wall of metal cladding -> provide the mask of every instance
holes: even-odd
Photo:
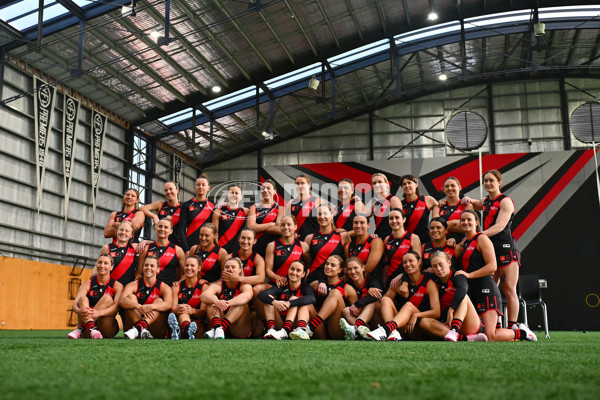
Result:
[[[37,190],[35,162],[36,146],[35,142],[34,101],[32,95],[24,96],[0,109],[0,214],[4,215],[0,223],[0,248],[3,255],[71,265],[75,255],[95,259],[101,246],[107,242],[103,235],[103,228],[110,213],[120,207],[120,202],[127,179],[124,175],[126,152],[126,129],[109,121],[106,127],[94,226],[92,209],[90,123],[92,110],[82,103],[78,119],[79,123],[76,137],[67,223],[64,210],[65,188],[63,180],[63,94],[57,89],[53,122],[48,138],[48,148],[40,211],[37,210]],[[4,74],[3,98],[21,94],[33,90],[33,76],[6,64]]]

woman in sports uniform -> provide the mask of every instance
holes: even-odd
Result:
[[[154,255],[148,255],[145,259],[142,271],[143,277],[128,284],[124,289],[120,301],[120,305],[124,310],[123,328],[125,337],[129,339],[143,338],[141,339],[164,338],[167,332],[167,317],[172,305],[172,292],[169,286],[156,278],[160,269],[158,257]]]
[[[295,180],[296,190],[298,197],[289,201],[286,206],[285,211],[285,215],[291,215],[295,217],[297,226],[297,230],[300,240],[304,240],[307,235],[317,232],[319,228],[317,220],[317,212],[316,208],[323,203],[322,199],[313,195],[311,191],[311,180],[309,176],[305,174],[300,174]]]
[[[178,224],[180,217],[180,207],[181,205],[178,198],[179,189],[175,183],[171,181],[167,181],[163,188],[166,201],[159,200],[143,206],[139,208],[147,218],[152,218],[154,227],[158,224],[160,220],[167,217],[171,217],[171,221],[173,226],[173,232],[169,238],[170,241],[178,245],[180,245],[177,234],[178,228]]]
[[[131,221],[134,231],[134,242],[138,242],[139,230],[144,226],[145,217],[143,212],[138,209],[139,203],[139,193],[136,189],[130,188],[126,190],[121,203],[121,211],[115,211],[110,214],[104,229],[104,238],[115,238],[116,236],[119,225],[124,221]]]
[[[240,187],[233,185],[228,188],[227,201],[228,203],[216,209],[212,217],[212,223],[217,227],[218,233],[218,245],[225,250],[228,254],[232,254],[239,249],[239,243],[238,239],[240,231],[245,227],[246,219],[248,213],[248,209],[239,205],[242,198],[242,191]]]
[[[485,333],[490,341],[525,340],[537,341],[535,334],[528,329],[525,324],[514,324],[512,329],[495,328],[498,316],[502,314],[500,310],[501,300],[498,288],[492,277],[496,270],[496,258],[494,252],[494,247],[490,239],[479,230],[479,217],[474,210],[465,210],[461,216],[461,225],[465,233],[465,241],[456,246],[455,254],[459,262],[460,269],[455,275],[463,275],[469,280],[469,295],[479,315],[485,326]]]
[[[370,216],[374,216],[376,226],[374,234],[383,239],[391,234],[388,218],[390,210],[396,208],[402,208],[402,202],[398,197],[390,193],[390,186],[387,177],[381,173],[376,173],[372,175],[371,182],[373,189],[375,195],[369,208],[370,212]]]
[[[201,300],[207,307],[207,316],[210,320],[212,328],[205,333],[205,338],[214,339],[224,339],[227,332],[233,337],[242,338],[251,337],[252,329],[248,304],[252,298],[252,287],[247,284],[232,281],[224,277],[203,291],[201,296]],[[224,267],[224,273],[241,276],[243,274],[241,261],[236,258],[231,258],[226,261]]]
[[[323,339],[340,339],[345,336],[340,327],[340,320],[343,310],[347,305],[355,303],[358,299],[355,289],[350,285],[341,277],[343,270],[343,260],[341,256],[337,255],[332,255],[327,258],[324,268],[326,282],[320,283],[324,288],[324,295],[317,295],[317,299],[315,307],[317,311],[315,316],[311,315],[312,318],[306,327],[302,328],[290,333],[290,339],[310,339],[315,334],[316,338]],[[323,324],[327,320],[327,333]]]
[[[359,200],[355,194],[354,183],[349,178],[343,178],[338,184],[338,201],[337,206],[334,211],[334,223],[338,230],[339,231],[351,231],[353,227],[353,220],[356,214],[357,213],[365,213],[365,205]]]
[[[195,188],[196,196],[193,198],[181,204],[180,221],[178,224],[178,236],[181,242],[181,246],[187,256],[190,248],[200,243],[200,230],[203,225],[208,222],[212,222],[212,216],[215,207],[213,203],[209,201],[207,196],[210,189],[209,181],[207,176],[203,174],[195,181]]]
[[[275,285],[268,289],[259,293],[258,298],[264,305],[264,311],[267,331],[263,338],[267,339],[284,340],[289,338],[290,333],[296,323],[297,329],[305,328],[311,311],[315,313],[313,305],[315,301],[315,295],[313,290],[304,280],[308,271],[308,267],[302,261],[298,260],[291,263],[288,271],[287,282],[286,286],[279,286]]]
[[[68,334],[68,338],[74,339],[78,339],[86,333],[93,339],[111,338],[115,336],[120,328],[114,316],[117,314],[120,297],[123,291],[123,285],[110,276],[114,263],[113,258],[105,254],[99,256],[95,265],[96,275],[81,285],[77,294],[73,302],[72,309],[78,316],[78,320],[79,324],[77,328]]]
[[[401,208],[394,208],[390,210],[388,219],[392,232],[384,241],[384,248],[386,259],[386,266],[384,270],[384,288],[386,289],[392,285],[400,284],[400,279],[399,275],[403,272],[402,269],[403,257],[410,249],[420,254],[421,250],[421,243],[418,236],[410,232],[405,231],[405,222],[404,213]]]
[[[451,257],[454,256],[454,245],[449,245],[447,240],[448,226],[446,221],[440,217],[433,217],[429,224],[430,236],[431,240],[423,244],[421,255],[422,253],[423,269],[427,272],[431,266],[430,257],[437,251],[442,251],[446,253]]]
[[[167,321],[171,335],[171,339],[176,340],[181,338],[186,339],[196,339],[196,333],[199,337],[203,337],[204,330],[202,324],[195,322],[206,315],[206,307],[202,307],[200,299],[203,291],[209,284],[199,282],[198,276],[200,260],[197,256],[188,256],[185,261],[183,272],[183,279],[179,282],[174,283],[172,287],[173,296],[171,313],[169,313]]]
[[[409,335],[413,334],[420,320],[427,318],[432,318],[436,319],[440,317],[440,306],[437,287],[429,274],[422,273],[419,253],[410,249],[403,257],[403,267],[410,280],[408,297],[401,296],[391,287],[381,299],[381,312],[383,320],[388,322],[383,326],[366,334],[370,339],[380,341],[385,340],[394,341],[402,340],[399,330]]]
[[[516,290],[519,276],[520,254],[511,231],[511,227],[515,211],[514,203],[511,198],[501,193],[502,175],[498,170],[490,170],[483,175],[483,184],[488,196],[481,200],[475,200],[464,197],[463,202],[472,204],[475,210],[483,210],[483,234],[490,238],[493,245],[498,269],[494,273],[494,279],[502,288],[507,301],[508,327],[510,328],[517,322],[519,311],[519,302]]]
[[[447,239],[454,239],[455,243],[459,243],[464,237],[464,233],[460,225],[460,216],[465,209],[473,209],[472,205],[461,202],[460,193],[462,189],[459,180],[453,176],[448,176],[444,182],[443,187],[445,198],[441,199],[439,203],[439,216],[447,221],[448,227]]]
[[[239,243],[239,249],[230,255],[229,258],[239,258],[242,263],[243,274],[242,276],[227,274],[223,271],[223,278],[230,280],[236,280],[254,286],[265,282],[265,263],[263,258],[253,250],[253,246],[256,242],[256,234],[251,228],[243,228],[241,231],[238,239]]]
[[[383,271],[383,265],[382,260],[384,247],[382,238],[371,236],[368,231],[370,226],[367,214],[358,213],[353,220],[353,228],[354,236],[351,237],[349,243],[345,245],[344,250],[345,259],[347,260],[353,256],[358,257],[364,265],[365,271],[373,278],[382,283],[383,279],[382,275]]]
[[[138,244],[130,244],[133,234],[133,227],[130,221],[123,221],[117,230],[116,241],[103,246],[100,251],[100,255],[110,255],[114,261],[114,266],[110,274],[112,278],[118,281],[124,286],[136,279],[135,278],[138,267]],[[95,267],[91,274],[93,275],[96,273]]]
[[[176,281],[180,279],[182,269],[185,262],[185,255],[182,249],[174,243],[168,240],[173,231],[171,221],[168,217],[159,221],[155,228],[157,235],[157,240],[149,244],[140,254],[138,262],[138,270],[137,274],[139,278],[142,273],[142,269],[146,257],[150,255],[158,257],[159,263],[159,272],[156,278],[170,286]]]
[[[404,193],[404,198],[402,201],[402,206],[406,218],[405,227],[406,231],[417,234],[422,244],[430,241],[429,232],[429,220],[430,216],[435,217],[439,217],[439,209],[438,202],[431,196],[427,196],[421,195],[418,186],[418,179],[413,175],[408,174],[401,177],[401,182]]]
[[[343,317],[340,320],[340,327],[344,332],[346,340],[355,340],[359,334],[365,338],[370,329],[367,325],[371,319],[375,311],[375,304],[382,296],[382,288],[381,283],[374,279],[365,271],[365,267],[361,259],[354,255],[347,259],[345,271],[346,279],[355,290],[359,299],[351,305],[344,308],[342,312]]]
[[[438,339],[443,339],[447,341],[487,341],[487,336],[482,332],[483,326],[474,306],[467,295],[468,283],[464,275],[456,275],[454,270],[451,266],[451,256],[445,252],[437,250],[430,257],[431,267],[435,275],[434,279],[439,291],[439,299],[441,307],[441,315],[439,319],[427,318],[421,319],[420,328],[430,335]]]
[[[199,277],[201,281],[211,283],[220,280],[222,271],[228,256],[226,251],[216,244],[217,234],[217,229],[215,225],[209,222],[203,225],[200,229],[199,239],[201,244],[193,246],[190,250],[190,255],[197,255],[200,259],[202,263],[199,273]]]
[[[344,232],[338,233],[333,222],[333,215],[331,207],[327,204],[323,204],[318,207],[317,221],[319,225],[319,229],[316,233],[307,235],[305,241],[309,246],[309,250],[312,261],[310,265],[307,281],[316,291],[316,285],[320,282],[325,282],[325,278],[324,269],[326,262],[330,256],[337,255],[341,258],[344,254],[344,246],[350,242],[350,236],[348,232]]]
[[[281,234],[279,224],[284,214],[284,209],[278,203],[275,198],[277,195],[275,187],[275,181],[268,179],[261,184],[261,191],[262,201],[251,206],[248,211],[247,227],[256,232],[257,240],[253,250],[264,258],[266,254],[266,248],[269,243],[277,239]]]

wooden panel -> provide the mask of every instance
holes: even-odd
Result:
[[[3,259],[2,289],[0,301],[1,309],[2,311],[0,317],[5,323],[2,327],[2,329],[21,329],[19,325],[19,316],[20,312],[19,305],[19,300],[21,287],[20,283],[21,271],[21,264],[22,260],[5,257],[2,257]]]

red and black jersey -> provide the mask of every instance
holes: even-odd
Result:
[[[135,279],[135,275],[138,265],[137,253],[131,244],[128,243],[126,247],[121,247],[114,243],[108,243],[108,254],[114,259],[114,266],[111,272],[111,277],[120,282],[124,286],[131,282]]]
[[[257,253],[253,251],[249,257],[245,259],[242,258],[238,249],[236,252],[232,253],[232,258],[239,258],[242,262],[242,267],[244,276],[249,276],[256,275],[256,269],[255,262]]]
[[[178,224],[180,219],[181,207],[181,202],[174,206],[170,206],[168,202],[163,202],[161,206],[158,211],[159,220],[170,216],[173,229],[173,233],[169,236],[169,240],[174,243],[179,244],[180,242],[178,234]]]
[[[334,211],[334,222],[335,226],[339,229],[343,229],[349,232],[353,230],[353,220],[356,215],[355,208],[355,200],[353,197],[348,204],[344,205],[339,201]]]
[[[152,255],[158,257],[159,261],[160,272],[158,273],[157,278],[170,286],[178,277],[176,277],[176,270],[179,266],[179,261],[177,256],[176,245],[170,241],[166,246],[159,246],[155,241],[148,246],[147,255]]]
[[[309,248],[312,261],[309,271],[309,274],[313,273],[315,270],[324,268],[327,258],[333,255],[338,255],[343,258],[344,255],[343,250],[342,235],[333,230],[326,234],[319,231],[313,235]]]
[[[280,287],[276,285],[258,294],[258,299],[263,303],[271,305],[274,300],[290,301],[290,307],[295,307],[313,304],[315,301],[315,295],[313,290],[307,283],[302,282],[297,289],[292,289],[290,285]],[[287,314],[287,311],[281,314]],[[293,297],[297,298],[290,300]]]
[[[446,221],[460,221],[460,218],[466,206],[459,201],[458,203],[452,206],[447,202],[442,206],[440,206],[440,217]],[[456,240],[456,243],[459,243],[464,237],[464,233],[451,232],[447,232],[447,237],[448,239],[452,238]]]
[[[466,295],[468,290],[468,283],[466,277],[463,275],[456,275],[454,270],[451,268],[449,278],[446,283],[441,282],[439,278],[433,277],[435,282],[438,287],[441,310],[441,319],[444,320],[450,307],[455,311]]]
[[[384,199],[376,201],[373,206],[373,213],[376,225],[375,232],[380,238],[384,238],[390,235],[392,231],[389,225],[389,218],[388,220],[391,204],[391,199],[395,196],[390,194]]]
[[[358,243],[358,238],[355,236],[353,236],[348,244],[348,256],[355,256],[359,258],[365,265],[370,254],[371,245],[374,238],[369,235],[366,240],[362,243]]]
[[[415,199],[416,200],[410,202],[403,198],[402,202],[403,210],[406,218],[405,225],[405,230],[416,234],[420,239],[422,244],[430,240],[429,229],[429,219],[430,211],[427,205],[424,194]]]
[[[291,264],[295,261],[301,260],[303,256],[303,249],[300,241],[296,239],[290,244],[285,244],[281,239],[277,239],[274,243],[274,251],[273,272],[278,275],[283,277],[287,277],[288,271]]]
[[[214,204],[208,200],[200,201],[193,198],[181,204],[180,213],[180,223],[178,223],[178,234],[183,250],[188,251],[193,246],[199,244],[199,236],[201,225],[212,221],[212,216],[214,209]]]
[[[354,304],[357,308],[361,308],[369,304],[377,301],[378,299],[370,295],[368,291],[373,287],[378,289],[383,290],[383,289],[380,283],[370,275],[364,279],[363,284],[359,287],[352,282],[348,283],[357,291],[358,300]]]
[[[156,279],[153,285],[147,287],[143,279],[138,279],[137,284],[136,296],[139,304],[141,305],[148,304],[152,304],[156,299],[160,298],[161,294],[161,285],[165,283],[157,279]]]
[[[99,302],[102,297],[106,294],[112,297],[114,300],[115,292],[114,286],[116,281],[111,277],[107,283],[103,284],[99,283],[96,276],[90,279],[89,288],[86,295],[89,301],[89,306],[93,307]]]
[[[488,195],[484,200],[483,205],[483,230],[486,230],[495,225],[499,214],[501,201],[505,198],[507,198],[512,202],[510,198],[503,194],[501,194],[494,199],[490,199]],[[514,210],[508,222],[502,231],[490,237],[490,239],[495,246],[499,244],[508,243],[512,243],[514,239],[511,232],[511,227],[514,215]]]
[[[411,243],[412,233],[406,232],[401,238],[395,238],[392,234],[388,237],[385,243],[385,251],[389,267],[385,279],[388,282],[396,276],[403,272],[402,263],[402,258],[408,251],[412,249]]]
[[[429,298],[426,287],[428,282],[431,278],[431,275],[424,273],[419,282],[416,284],[409,282],[409,296],[407,300],[411,303],[422,312],[425,311],[430,310],[430,303]]]
[[[221,276],[221,266],[219,261],[219,257],[220,247],[215,244],[210,250],[204,251],[200,245],[197,246],[194,253],[190,255],[195,255],[199,256],[202,262],[200,273],[200,278],[208,281],[209,282],[214,282],[219,280]]]
[[[470,239],[463,242],[463,250],[459,260],[461,269],[469,273],[476,271],[482,268],[486,265],[483,255],[477,247],[478,239],[482,232],[479,232]],[[469,282],[470,290],[474,287],[486,287],[490,286],[489,281],[493,282],[491,274],[486,276],[478,278],[473,278],[468,280]]]
[[[223,206],[220,208],[221,214],[218,230],[218,234],[219,238],[218,242],[219,246],[225,249],[227,253],[231,254],[239,249],[239,243],[238,239],[241,231],[245,226],[247,213],[244,208],[240,208],[232,209],[228,206]]]
[[[327,295],[333,290],[338,290],[345,299],[346,295],[346,288],[348,284],[343,278],[340,278],[336,283],[332,284],[326,283],[327,289]]]
[[[131,222],[135,216],[139,209],[135,209],[129,212],[126,212],[122,210],[120,211],[116,211],[115,218],[115,222],[122,222],[127,221]],[[133,232],[133,237],[132,242],[138,242],[139,240],[140,230],[138,229],[137,231]],[[113,239],[113,243],[116,243],[117,237],[116,239],[116,234],[115,232],[115,236]]]
[[[183,281],[180,282],[179,287],[178,304],[188,304],[191,308],[199,309],[201,305],[201,295],[206,284],[207,283],[202,283],[198,280],[195,285],[189,287],[184,279]]]
[[[441,251],[451,256],[451,260],[454,260],[455,248],[445,244],[441,247],[436,247],[432,241],[429,242],[427,242],[423,245],[422,256],[422,260],[423,270],[427,269],[431,267],[431,258],[432,254],[438,251]]]
[[[272,222],[276,222],[279,212],[279,206],[277,203],[273,203],[270,207],[263,207],[261,203],[257,203],[255,206],[256,224],[266,224]],[[256,235],[257,241],[253,248],[259,254],[264,258],[266,253],[266,249],[267,245],[278,238],[279,236],[264,232],[257,232]]]
[[[227,301],[232,299],[238,295],[242,292],[241,289],[242,284],[241,282],[237,282],[233,287],[229,287],[225,281],[221,281],[221,289],[220,293],[218,297],[221,300],[225,300]]]
[[[291,205],[291,214],[295,217],[297,225],[297,230],[300,240],[304,240],[307,235],[318,232],[319,226],[317,221],[316,196],[312,196],[305,201],[299,201],[298,199],[294,199],[294,201]]]

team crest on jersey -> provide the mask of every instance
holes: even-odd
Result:
[[[276,250],[275,253],[276,256],[281,256],[285,255],[285,251],[283,250]]]

